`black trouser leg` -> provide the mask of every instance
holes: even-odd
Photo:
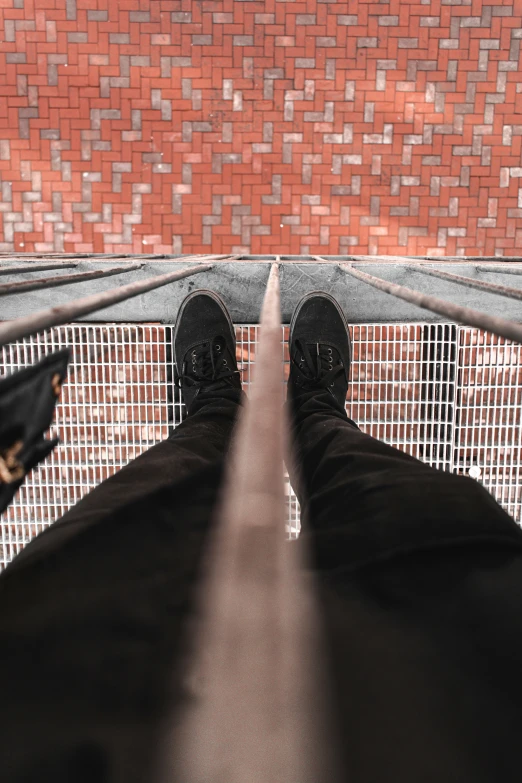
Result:
[[[522,674],[522,532],[477,482],[435,470],[360,432],[326,393],[303,395],[293,417],[293,434],[301,476],[291,476],[303,509],[303,539],[308,541],[318,578],[346,768],[349,783],[401,780],[405,783],[452,781],[514,781],[520,778],[518,748],[522,725]]]
[[[220,486],[226,454],[239,405],[240,393],[231,389],[196,398],[188,417],[175,431],[171,438],[148,451],[93,491],[59,521],[28,546],[0,578],[0,662],[4,675],[0,751],[3,781],[148,781],[162,715],[177,697],[178,682],[173,672],[179,658],[181,630],[189,612],[200,554]]]

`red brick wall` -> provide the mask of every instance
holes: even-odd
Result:
[[[426,2],[289,2],[98,0],[0,0],[0,177],[0,250],[204,252],[514,254],[522,245],[522,90],[520,54],[522,7],[521,3],[468,0],[433,0]]]

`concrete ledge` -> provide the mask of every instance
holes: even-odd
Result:
[[[182,300],[191,290],[209,288],[220,294],[227,303],[234,321],[238,323],[257,323],[273,255],[249,260],[218,260],[211,271],[166,286],[87,316],[83,320],[93,322],[150,322],[173,323]],[[327,257],[328,263],[317,263],[313,258],[281,260],[282,322],[289,323],[295,305],[303,295],[314,290],[324,290],[337,298],[350,323],[420,321],[437,323],[447,320],[381,292],[348,276],[338,268],[337,261],[351,261],[353,256]],[[391,259],[356,260],[361,268],[372,274],[449,301],[516,321],[522,321],[522,306],[520,302],[419,274],[404,268],[404,264],[421,261],[411,258],[396,261]],[[174,258],[157,258],[133,256],[128,261],[144,261],[142,269],[106,279],[95,280],[67,286],[5,297],[0,303],[0,320],[9,320],[127,283],[192,265],[198,262]],[[476,271],[476,265],[513,263],[501,258],[479,259],[433,259],[425,262],[438,269],[522,289],[522,277],[494,272],[486,273]],[[85,258],[74,256],[80,262],[74,271],[79,273],[97,269],[104,265],[124,265],[124,261],[113,258]],[[40,274],[34,272],[2,276],[2,283],[33,279]],[[29,258],[3,256],[0,260],[2,266],[27,265]],[[55,274],[68,274],[66,269]]]

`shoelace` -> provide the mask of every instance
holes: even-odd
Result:
[[[190,360],[191,374],[180,374],[176,380],[176,384],[180,389],[184,383],[190,386],[201,386],[223,381],[228,385],[232,385],[230,379],[235,376],[239,376],[239,371],[235,370],[229,369],[221,345],[219,336],[214,336],[209,343],[204,343],[192,349],[190,353]]]
[[[333,385],[334,379],[344,372],[343,363],[333,364],[333,352],[331,348],[321,344],[316,344],[317,350],[316,355],[311,354],[307,344],[300,339],[296,339],[295,344],[296,351],[292,359],[292,363],[296,369],[302,381],[300,385],[304,388],[326,388]],[[297,361],[296,356],[301,355],[302,361]]]

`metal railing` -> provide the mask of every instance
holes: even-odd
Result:
[[[48,310],[44,310],[30,316],[23,316],[0,325],[0,345],[28,336],[44,329],[66,323],[83,316],[103,309],[109,306],[192,275],[211,270],[212,265],[202,264],[200,266],[189,269],[149,278],[145,280],[127,284],[127,285],[75,300],[67,304],[59,305]],[[119,273],[112,269],[104,272],[101,276]],[[138,265],[132,264],[125,272],[138,268]],[[40,288],[52,287],[52,283],[45,286],[41,284]]]
[[[375,276],[362,271],[353,264],[340,264],[343,271],[373,287],[432,312],[466,325],[479,327],[497,335],[521,342],[522,338],[522,325],[498,316],[492,316],[482,312],[438,298]],[[473,279],[425,268],[421,266],[416,267],[409,264],[404,267],[411,271],[432,275],[453,282],[466,288],[474,287],[504,296],[518,299],[522,299],[522,292],[504,287],[490,285]]]
[[[483,280],[476,276],[484,273],[496,275],[517,275],[522,273],[522,264],[517,260],[499,266],[498,259],[490,259],[489,263],[471,264],[476,277],[465,276],[436,267],[442,265],[462,263],[461,259],[415,259],[399,257],[330,257],[314,256],[299,258],[275,256],[258,258],[221,255],[197,256],[147,256],[143,255],[118,267],[107,267],[104,262],[101,268],[75,274],[9,282],[0,286],[0,296],[70,286],[113,275],[122,275],[138,270],[151,261],[169,263],[176,265],[190,263],[196,266],[153,276],[51,307],[4,321],[0,326],[0,346],[39,331],[83,317],[193,275],[212,271],[211,279],[217,279],[228,263],[256,262],[266,268],[275,261],[280,267],[311,264],[332,268],[390,295],[442,317],[465,325],[474,326],[509,339],[522,341],[522,327],[517,318],[507,318],[496,313],[492,314],[435,295],[431,292],[423,292],[369,272],[377,263],[402,274],[406,272],[445,281],[456,288],[458,297],[463,298],[470,289],[478,290],[487,295],[517,300],[522,300],[522,289]],[[43,264],[36,260],[42,256],[34,256],[35,264],[27,264],[29,256],[25,253],[22,264],[0,267],[0,275],[17,274],[46,269],[60,270],[69,266],[77,266],[79,258],[105,262],[128,256],[90,254],[56,264]],[[498,304],[493,308],[502,312]]]

